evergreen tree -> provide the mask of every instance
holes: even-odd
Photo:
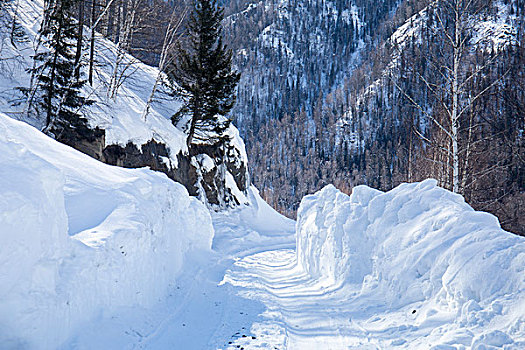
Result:
[[[37,65],[30,71],[36,78],[36,87],[38,91],[38,102],[39,112],[43,112],[46,118],[44,132],[53,135],[56,139],[66,141],[79,137],[92,137],[92,131],[89,127],[87,120],[79,112],[81,107],[92,102],[81,95],[80,90],[86,82],[74,73],[79,68],[80,62],[76,62],[75,51],[78,38],[78,28],[72,15],[74,7],[79,0],[46,0],[44,18],[40,32],[45,49],[35,54],[34,59]]]
[[[185,116],[190,116],[187,143],[189,148],[193,140],[199,140],[213,143],[224,139],[224,132],[230,125],[231,119],[227,117],[235,102],[235,90],[241,75],[232,70],[232,52],[223,44],[221,22],[223,18],[223,9],[217,5],[216,0],[196,0],[195,7],[189,21],[190,42],[187,50],[179,46],[179,58],[177,62],[168,68],[169,76],[178,88],[185,101],[183,107],[173,116],[172,121],[175,125]]]

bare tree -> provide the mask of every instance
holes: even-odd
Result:
[[[478,50],[483,50],[482,43],[489,41],[490,31],[474,39],[474,34],[479,34],[475,24],[477,15],[487,6],[487,2],[482,0],[437,0],[427,8],[428,16],[434,16],[436,22],[434,28],[430,28],[434,33],[434,40],[440,43],[437,52],[428,52],[425,58],[432,68],[433,76],[428,76],[416,70],[415,74],[433,96],[436,103],[430,112],[427,107],[399,85],[394,78],[393,83],[409,102],[431,121],[444,136],[444,143],[435,138],[431,140],[416,131],[421,138],[444,154],[443,160],[433,160],[444,166],[445,184],[451,184],[450,188],[457,193],[462,193],[467,185],[467,172],[473,139],[472,134],[476,124],[471,112],[476,102],[486,94],[503,78],[505,73],[498,77],[481,89],[475,91],[469,88],[469,84],[478,79],[494,66],[500,51],[496,48],[492,54],[485,54],[486,59],[480,63],[472,60],[472,53]]]
[[[145,122],[148,115],[158,87],[162,80],[164,72],[168,66],[172,65],[176,56],[174,52],[176,43],[178,42],[179,35],[179,31],[187,13],[187,9],[185,9],[181,16],[176,15],[176,9],[172,12],[164,38],[159,62],[158,67],[158,71],[155,82],[146,104],[142,117]]]
[[[126,79],[133,64],[138,61],[127,55],[131,47],[133,32],[137,24],[136,22],[138,9],[142,4],[142,0],[119,0],[117,7],[117,13],[118,11],[115,35],[116,47],[116,54],[113,66],[110,82],[107,93],[108,98],[115,99],[119,89],[125,79]]]

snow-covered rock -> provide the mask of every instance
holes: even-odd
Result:
[[[147,307],[164,297],[170,284],[177,280],[187,253],[210,250],[214,231],[209,213],[203,204],[189,196],[184,187],[170,180],[163,174],[146,169],[125,169],[106,165],[49,138],[30,126],[0,113],[0,348],[55,349],[84,324],[100,314],[110,315],[120,307]]]

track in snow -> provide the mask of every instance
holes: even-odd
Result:
[[[118,320],[105,320],[78,339],[79,346],[67,347],[79,349],[103,348],[128,349],[182,349],[186,350],[215,349],[230,350],[241,349],[297,350],[320,349],[420,349],[446,350],[503,348],[507,350],[524,349],[525,324],[522,313],[523,299],[520,294],[498,296],[487,305],[450,298],[444,289],[440,289],[437,296],[414,298],[410,299],[411,291],[398,287],[399,281],[380,278],[377,283],[365,276],[363,283],[339,283],[332,279],[323,277],[316,278],[298,265],[295,247],[294,223],[268,211],[260,216],[261,208],[256,208],[213,214],[214,236],[212,253],[207,252],[193,257],[177,280],[168,298],[160,301],[156,310],[139,310],[135,308]],[[395,264],[398,269],[407,269],[406,264],[387,257],[385,264]],[[319,215],[310,215],[323,230],[327,227]],[[414,276],[415,281],[425,283],[428,276]],[[509,243],[501,239],[497,249],[504,249]],[[311,254],[312,261],[317,259],[322,249]],[[404,207],[395,211],[404,215],[409,211]],[[312,205],[314,212],[324,207]],[[514,236],[501,236],[514,242]],[[406,248],[401,257],[407,257]],[[410,227],[404,222],[401,227]],[[415,284],[416,291],[421,285]],[[438,224],[442,218],[437,216]]]
[[[366,331],[353,321],[350,305],[345,305],[348,300],[349,291],[321,283],[313,280],[296,266],[295,250],[288,249],[269,251],[249,256],[235,263],[232,269],[227,272],[224,281],[240,289],[240,295],[250,299],[263,302],[267,309],[263,314],[263,320],[253,324],[252,329],[258,341],[247,341],[241,340],[232,344],[228,349],[236,349],[238,344],[247,349],[315,349],[321,346],[325,349],[377,349]]]

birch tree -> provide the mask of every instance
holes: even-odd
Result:
[[[481,37],[475,25],[478,14],[487,7],[489,2],[481,0],[438,0],[429,6],[426,14],[434,19],[434,27],[429,29],[433,32],[433,42],[425,56],[425,60],[429,65],[431,74],[426,74],[419,69],[415,69],[414,73],[432,95],[436,104],[429,110],[424,101],[420,101],[404,89],[394,80],[394,84],[411,104],[417,108],[444,136],[445,143],[435,142],[438,138],[429,139],[416,129],[416,133],[425,141],[444,154],[442,165],[445,171],[445,183],[454,193],[464,193],[472,139],[472,129],[475,125],[475,120],[470,113],[477,101],[499,82],[502,76],[498,77],[481,89],[472,89],[470,85],[491,69],[499,54],[498,48],[483,48],[483,43],[489,41],[489,31]],[[480,63],[473,59],[473,52],[486,49],[494,52],[483,52],[483,59]]]
[[[116,29],[114,41],[116,41],[116,54],[114,62],[109,86],[107,94],[109,98],[115,99],[121,85],[128,75],[132,73],[132,65],[138,61],[127,55],[131,47],[133,32],[135,29],[138,9],[142,2],[141,0],[119,0],[117,8],[118,13]]]
[[[181,16],[178,16],[175,9],[171,15],[167,29],[164,38],[158,66],[158,71],[154,85],[146,103],[146,105],[142,117],[145,122],[146,120],[151,108],[155,94],[160,84],[168,66],[172,65],[175,58],[176,57],[175,52],[176,45],[179,37],[179,30],[187,13],[185,9]]]

